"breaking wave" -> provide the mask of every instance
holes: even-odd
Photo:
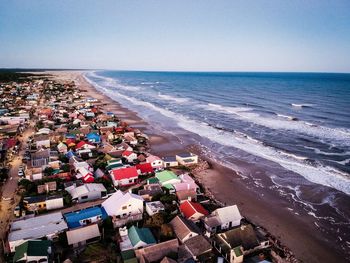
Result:
[[[207,105],[200,105],[199,107],[205,110],[220,112],[226,114],[230,114],[230,117],[253,123],[258,125],[277,130],[287,130],[305,134],[322,140],[326,140],[336,142],[342,146],[346,145],[350,146],[350,131],[347,129],[333,128],[322,126],[299,120],[291,116],[280,115],[280,117],[286,117],[284,118],[272,118],[260,115],[260,114],[252,112],[252,108],[238,107],[229,107],[210,103]]]
[[[158,97],[159,97],[164,100],[168,101],[172,101],[180,104],[184,103],[189,102],[189,99],[188,98],[184,98],[176,97],[164,94],[158,93]]]
[[[288,170],[296,173],[302,176],[309,181],[336,189],[350,195],[350,179],[347,174],[340,171],[332,167],[322,165],[317,162],[311,164],[306,158],[288,153],[281,150],[278,150],[273,147],[264,145],[265,144],[243,133],[235,131],[227,131],[222,129],[218,129],[204,122],[199,122],[181,114],[176,113],[166,109],[161,108],[149,102],[140,100],[133,97],[127,96],[122,94],[117,91],[108,89],[101,86],[95,82],[90,81],[95,87],[113,99],[123,104],[127,100],[136,106],[140,106],[160,113],[165,116],[174,120],[178,126],[188,131],[222,145],[231,147],[242,150],[248,153],[276,163]],[[231,108],[225,107],[221,110],[241,113],[247,112],[247,108]],[[215,105],[211,108],[220,109],[220,105]]]

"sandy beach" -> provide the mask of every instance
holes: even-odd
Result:
[[[211,168],[194,174],[199,183],[206,189],[207,193],[211,195],[217,200],[225,204],[237,204],[243,215],[253,223],[262,227],[281,241],[282,245],[286,246],[295,254],[296,258],[303,262],[346,262],[345,256],[341,252],[333,241],[337,237],[327,235],[320,230],[314,223],[311,217],[302,216],[297,207],[292,211],[286,208],[291,205],[281,198],[273,191],[269,191],[268,187],[271,183],[262,176],[264,172],[259,170],[255,171],[256,176],[261,176],[264,187],[259,192],[250,187],[251,181],[238,175],[235,171],[212,161],[204,153],[198,152],[202,159],[207,160],[211,164]],[[167,133],[162,133],[156,132],[152,126],[139,117],[137,113],[123,107],[115,101],[96,90],[91,84],[86,81],[81,72],[47,72],[59,78],[74,80],[83,92],[94,98],[98,99],[103,105],[105,111],[113,112],[124,121],[128,122],[131,126],[139,128],[150,137],[151,152],[163,156],[170,155],[185,149],[198,150],[196,145],[188,145],[177,137]],[[241,165],[247,165],[242,162]]]

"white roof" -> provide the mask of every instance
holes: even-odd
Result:
[[[100,232],[97,224],[92,224],[94,225],[91,225],[75,229],[71,230],[66,232],[67,237],[68,245],[76,244],[80,242],[88,240],[100,236]]]
[[[195,183],[194,179],[189,175],[186,173],[185,174],[181,174],[179,177],[183,183]]]
[[[12,222],[8,239],[9,242],[19,240],[24,240],[41,238],[68,229],[66,222],[65,222],[61,212],[54,213],[25,219]]]
[[[154,201],[152,202],[146,202],[146,206],[150,208],[152,212],[155,212],[159,210],[164,210],[165,208],[163,204],[159,201]]]
[[[143,202],[144,200],[141,196],[127,192],[125,193],[119,190],[116,192],[102,203],[102,207],[103,207],[109,216],[111,216],[115,215],[116,212],[119,211],[122,206],[131,199],[134,199],[139,200]]]
[[[107,191],[103,184],[95,183],[88,183],[90,184],[86,184],[73,188],[69,187],[65,189],[67,190],[72,197],[72,199],[79,198],[77,197],[85,195],[90,192],[100,191],[98,192]]]
[[[221,224],[224,224],[233,221],[242,219],[242,217],[238,209],[237,205],[231,205],[233,206],[229,206],[221,208],[216,209],[214,212],[219,218],[219,219],[221,222]]]

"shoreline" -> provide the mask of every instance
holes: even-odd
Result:
[[[200,154],[201,159],[208,161],[211,167],[202,171],[192,173],[203,187],[214,199],[224,204],[237,204],[240,210],[245,217],[255,225],[261,226],[275,237],[292,251],[296,257],[303,262],[345,262],[344,256],[330,248],[328,243],[324,240],[324,235],[319,233],[317,228],[311,221],[312,229],[310,226],[310,220],[294,214],[286,208],[287,202],[283,200],[276,194],[272,194],[268,195],[253,191],[247,187],[246,181],[241,178],[234,170],[208,159],[205,153],[200,153],[195,145],[185,145],[181,144],[176,136],[168,134],[156,132],[152,129],[151,125],[145,121],[135,112],[122,106],[117,102],[100,92],[92,85],[85,80],[81,73],[73,72],[64,72],[76,81],[80,89],[86,90],[87,94],[103,102],[103,106],[106,111],[114,112],[118,117],[132,126],[137,128],[148,135],[150,139],[151,152],[160,155],[166,155],[178,152],[188,147]],[[61,73],[56,72],[51,73],[56,76]],[[270,182],[263,182],[267,184]]]

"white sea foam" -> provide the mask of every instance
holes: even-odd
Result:
[[[294,132],[301,133],[317,138],[321,140],[326,140],[338,143],[338,144],[343,146],[347,145],[350,146],[350,130],[348,129],[333,128],[329,127],[316,125],[302,121],[290,121],[290,116],[286,116],[288,119],[275,118],[271,117],[262,116],[256,113],[252,112],[250,108],[238,107],[228,107],[210,103],[207,105],[198,105],[201,109],[228,114],[233,118],[238,119],[245,121],[254,123],[258,125],[277,130],[289,130]]]
[[[316,154],[324,155],[329,156],[345,156],[350,155],[350,151],[348,151],[341,153],[324,152],[317,148],[307,146],[303,146],[304,148],[313,150]]]
[[[314,105],[310,104],[301,104],[291,103],[291,106],[299,108],[307,107],[311,107]]]
[[[319,165],[313,166],[300,160],[300,157],[297,158],[289,156],[285,153],[282,153],[271,147],[263,145],[262,143],[248,136],[237,133],[232,133],[218,130],[202,123],[192,120],[185,116],[158,107],[151,103],[126,96],[114,91],[108,91],[108,95],[117,100],[123,99],[129,101],[135,105],[142,106],[158,112],[167,117],[174,119],[180,127],[184,129],[223,145],[237,148],[252,154],[277,163],[286,169],[297,173],[312,182],[334,188],[347,194],[350,194],[350,179],[348,175],[332,167]]]
[[[169,95],[158,93],[158,97],[162,99],[167,101],[171,101],[181,104],[191,101],[187,98],[184,98],[176,97]]]
[[[115,79],[108,77],[101,76],[97,75],[95,71],[93,72],[91,72],[87,73],[87,75],[100,80],[103,81],[103,86],[119,89],[129,91],[139,91],[140,89],[140,87],[136,86],[122,84],[118,81]]]
[[[281,114],[277,114],[277,116],[285,119],[292,120],[296,120],[296,118],[292,116],[285,115]]]

